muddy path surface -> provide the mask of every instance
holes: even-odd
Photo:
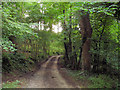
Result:
[[[80,88],[80,86],[76,83],[75,82],[73,79],[66,75],[64,70],[62,68],[58,68],[58,64],[56,63],[58,63],[58,59],[60,56],[60,55],[58,56],[53,56],[48,59],[49,60],[42,64],[42,65],[40,69],[40,70],[37,71],[27,82],[24,86],[21,87],[24,88]]]

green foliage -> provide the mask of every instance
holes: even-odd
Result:
[[[63,54],[64,51],[63,42],[61,39],[62,39],[61,34],[57,34],[53,32],[52,34],[51,32],[51,36],[50,39],[51,37],[50,48],[50,55],[57,54]]]
[[[94,63],[95,60],[99,61],[97,62],[103,62],[106,61],[108,65],[110,65],[113,68],[116,69],[118,68],[118,57],[117,59],[118,54],[116,48],[118,48],[118,29],[119,31],[118,26],[117,20],[114,17],[106,15],[101,13],[102,14],[98,13],[100,14],[91,14],[91,25],[93,30],[92,37],[91,42],[92,40],[91,49],[90,51],[92,55],[92,63],[93,65],[97,64],[99,68],[99,69],[103,69],[100,67],[103,67],[103,64],[101,63],[102,64],[98,63]],[[108,70],[108,72],[111,68],[108,67],[108,68],[107,67],[107,65],[104,67],[106,67]],[[104,16],[100,18],[101,15],[105,15]]]
[[[3,69],[7,71],[14,70],[14,69],[22,71],[29,71],[31,67],[30,66],[36,63],[46,59],[49,56],[56,54],[64,54],[65,50],[64,45],[65,42],[67,46],[68,49],[69,47],[69,43],[71,39],[71,43],[72,49],[68,56],[74,61],[76,61],[75,66],[79,65],[78,64],[78,61],[82,62],[81,59],[80,54],[81,56],[82,39],[80,26],[80,22],[81,16],[86,15],[84,14],[89,13],[90,22],[92,29],[92,38],[90,38],[91,42],[91,48],[90,52],[92,57],[91,58],[91,62],[92,66],[96,65],[97,64],[97,68],[101,70],[102,73],[107,72],[103,71],[104,67],[103,62],[106,62],[107,71],[111,70],[111,67],[116,70],[117,69],[118,71],[118,53],[116,53],[120,50],[118,46],[119,44],[119,24],[118,26],[119,20],[119,9],[118,11],[119,3],[117,2],[49,2],[51,3],[43,2],[39,3],[35,2],[3,2],[2,5],[3,9],[2,10],[2,42],[0,42],[0,46],[2,43],[3,55]],[[98,87],[112,87],[111,84],[113,83],[109,77],[105,76],[106,80],[103,76],[99,76],[97,77],[91,78],[92,83],[93,81],[93,86],[90,87],[94,87],[95,83]],[[61,27],[63,27],[63,31],[60,33],[54,33],[52,30],[52,26],[53,24],[57,24],[58,22],[62,23]],[[84,76],[80,76],[81,72],[74,72],[73,75],[79,79],[84,79],[85,77]],[[38,23],[39,21],[42,25],[43,23],[44,30],[40,30],[42,29],[41,27],[38,31]],[[10,37],[14,37],[14,40],[10,40]],[[110,83],[106,83],[107,80],[110,80]],[[66,66],[71,66],[68,64],[66,64]],[[65,13],[62,13],[64,9]],[[31,28],[33,24],[34,28]],[[95,60],[98,60],[96,64]],[[68,62],[72,64],[74,63],[72,62]]]
[[[118,83],[118,80],[117,79],[113,79],[109,76],[105,75],[97,75],[99,76],[94,76],[89,78],[88,80],[90,80],[92,82],[91,85],[87,86],[90,88],[117,88],[118,86],[117,87]]]
[[[16,17],[16,14],[20,12],[20,11],[15,8],[15,5],[18,9],[19,8],[18,6],[22,4],[20,3],[3,3],[3,6],[2,17],[3,15],[2,20],[3,24],[2,25],[2,39],[3,37],[2,41],[2,45],[3,49],[5,49],[7,52],[9,48],[9,51],[13,51],[12,52],[16,50],[13,44],[13,41],[11,44],[11,41],[9,39],[10,36],[14,36],[14,37],[22,39],[23,41],[27,38],[31,36],[37,37],[36,36],[36,35],[29,26],[29,25],[30,24],[21,22],[18,20],[24,17],[24,16],[18,19],[17,18],[16,20],[17,16],[19,16],[17,17],[22,16],[18,14]]]
[[[7,81],[6,83],[2,83],[2,87],[5,88],[19,88],[20,86],[20,84],[21,82],[17,80],[12,82]]]
[[[17,50],[17,49],[14,48],[15,44],[14,44],[10,41],[9,40],[5,40],[5,37],[2,43],[2,46],[4,50],[13,52]]]
[[[118,86],[118,78],[114,77],[111,78],[111,76],[105,75],[99,74],[101,75],[91,75],[89,76],[84,74],[84,72],[75,70],[68,70],[68,74],[74,78],[78,81],[81,81],[81,83],[87,84],[87,88],[117,88]]]
[[[23,54],[15,53],[17,54],[12,53],[8,54],[9,53],[3,53],[2,57],[3,63],[2,62],[3,66],[3,71],[7,71],[8,72],[12,70],[18,70],[24,72],[25,71],[29,71],[32,69],[28,67],[30,67],[30,63],[31,65],[35,63],[31,60],[29,59],[26,60],[25,56]]]
[[[84,79],[85,79],[85,76],[79,75],[83,72],[79,71],[75,71],[69,70],[68,73],[77,80]]]

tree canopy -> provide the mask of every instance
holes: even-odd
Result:
[[[46,59],[50,56],[55,55],[63,55],[63,65],[67,68],[74,70],[79,70],[86,71],[90,73],[95,73],[112,74],[119,75],[119,69],[118,65],[120,56],[119,55],[120,49],[119,47],[120,43],[119,39],[120,31],[119,27],[120,25],[120,2],[48,2],[39,2],[41,3],[35,2],[2,2],[2,45],[3,55],[2,59],[3,61],[3,70],[8,72],[13,69],[17,69],[25,72],[30,71],[30,66],[40,62]],[[57,29],[62,28],[62,31],[55,33],[53,25],[56,25]],[[57,26],[60,22],[61,26]]]

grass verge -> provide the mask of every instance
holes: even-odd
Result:
[[[2,87],[5,88],[19,88],[21,86],[21,82],[17,80],[12,82],[7,81],[7,82],[2,84]]]
[[[118,88],[118,78],[117,78],[113,76],[111,77],[110,75],[100,74],[99,75],[93,74],[89,75],[85,74],[81,71],[73,70],[68,70],[68,74],[74,78],[74,79],[78,81],[79,85],[83,88]]]

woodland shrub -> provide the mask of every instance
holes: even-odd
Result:
[[[3,88],[16,88],[20,87],[20,84],[21,82],[17,80],[13,82],[6,81],[8,82],[2,84],[3,86]]]
[[[96,76],[92,76],[87,80],[90,80],[92,83],[87,87],[92,88],[116,88],[118,84],[118,79],[112,78],[111,77],[106,75],[100,75],[102,74]]]
[[[29,68],[29,64],[33,64],[35,62],[30,59],[26,59],[24,55],[19,53],[13,54],[15,53],[10,53],[4,52],[2,56],[2,61],[3,59],[2,65],[3,67],[3,71],[7,71],[8,72],[12,70],[26,71],[29,70],[28,66]]]
[[[88,89],[89,88],[117,88],[118,86],[118,78],[116,77],[111,77],[110,75],[102,74],[97,75],[97,74],[88,75],[84,75],[82,71],[74,70],[68,70],[69,75],[75,78],[76,80],[82,82],[80,84],[84,85],[85,83]]]

